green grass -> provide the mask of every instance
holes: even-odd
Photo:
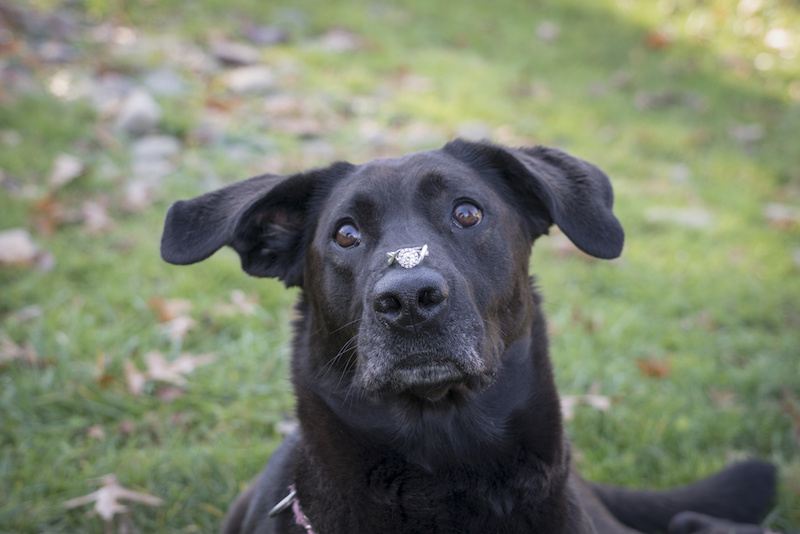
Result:
[[[102,521],[80,509],[65,511],[60,504],[95,489],[85,481],[113,472],[124,486],[163,498],[163,507],[132,506],[127,518],[140,532],[214,532],[227,506],[279,443],[278,426],[293,409],[287,371],[290,307],[295,295],[276,282],[246,278],[228,250],[195,267],[166,266],[157,256],[160,226],[169,203],[278,166],[285,173],[340,157],[356,162],[430,146],[454,136],[466,124],[483,123],[497,140],[556,145],[597,164],[611,175],[627,240],[622,260],[606,263],[557,252],[546,237],[537,244],[530,264],[546,297],[557,378],[563,394],[583,394],[594,388],[616,400],[608,413],[581,407],[569,425],[579,468],[590,479],[620,484],[661,487],[691,481],[741,457],[769,458],[781,468],[781,498],[767,521],[777,530],[800,530],[800,447],[783,397],[800,398],[800,266],[793,257],[800,248],[800,225],[777,227],[764,218],[763,207],[771,201],[800,207],[800,59],[782,57],[762,43],[769,27],[800,28],[800,14],[792,1],[765,0],[757,14],[745,17],[734,2],[518,1],[442,3],[418,0],[403,3],[218,1],[170,2],[86,2],[90,15],[75,11],[87,23],[113,22],[135,28],[145,42],[166,35],[202,49],[215,33],[236,38],[242,21],[281,24],[291,31],[290,43],[261,51],[263,61],[281,73],[278,89],[322,106],[324,150],[310,151],[308,141],[268,128],[261,97],[237,100],[226,93],[218,77],[205,78],[180,65],[189,87],[184,97],[159,99],[166,114],[160,129],[187,142],[176,171],[161,180],[155,203],[142,213],[126,214],[117,208],[129,175],[126,138],[106,146],[94,125],[103,121],[85,100],[61,101],[43,89],[59,68],[84,72],[119,71],[137,78],[170,60],[169,46],[123,57],[87,39],[75,43],[80,55],[76,65],[31,64],[41,91],[7,97],[0,105],[0,131],[18,133],[19,143],[0,142],[0,230],[24,226],[56,261],[52,270],[0,265],[0,336],[34,347],[41,364],[9,363],[0,368],[0,532],[104,532]],[[87,173],[53,194],[56,201],[74,209],[87,199],[108,199],[116,228],[93,236],[78,224],[63,225],[50,235],[37,233],[35,201],[46,196],[50,164],[61,151],[78,155],[89,165]],[[158,398],[162,386],[150,382],[140,397],[129,394],[123,373],[126,360],[142,367],[145,354],[156,349],[173,358],[182,352],[216,354],[217,361],[190,374],[182,396],[168,403]],[[181,341],[169,341],[148,302],[156,297],[191,299],[197,327]],[[713,214],[712,226],[698,230],[648,220],[646,209],[655,206],[698,207]],[[205,119],[209,99],[228,106],[221,141],[211,145],[193,145],[191,132]],[[348,28],[363,40],[361,49],[341,55],[321,50],[312,40],[332,27]],[[260,299],[255,315],[225,315],[219,307],[236,288]],[[759,123],[764,137],[744,146],[730,135],[732,128]],[[668,376],[647,377],[638,369],[640,359],[667,362]],[[664,106],[640,108],[635,103],[650,94],[673,95]],[[381,145],[366,142],[361,132],[368,121],[387,137]],[[557,24],[560,34],[550,43],[535,36],[545,20]],[[426,78],[425,92],[410,90],[401,80],[407,73]],[[671,36],[669,47],[648,47],[647,38],[658,30]],[[775,65],[765,72],[752,67],[758,54],[770,54]],[[26,320],[19,312],[35,304],[41,313]],[[90,437],[89,428],[102,427],[104,438]],[[11,53],[9,61],[30,65]]]

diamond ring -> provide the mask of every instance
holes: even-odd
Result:
[[[404,268],[408,269],[417,266],[428,253],[428,249],[427,244],[421,247],[405,248],[398,249],[397,251],[387,253],[388,263],[390,265],[396,261],[398,263]]]

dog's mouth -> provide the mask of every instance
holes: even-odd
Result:
[[[389,370],[382,385],[375,393],[390,392],[409,395],[418,399],[433,402],[442,400],[454,391],[465,393],[470,390],[480,389],[490,383],[494,374],[483,369],[466,368],[463,362],[453,359],[418,356],[405,359]]]
[[[469,377],[452,362],[446,361],[432,361],[419,365],[398,367],[393,371],[391,382],[396,390],[408,392],[416,397],[432,401],[439,400],[448,394],[452,388],[463,385]]]

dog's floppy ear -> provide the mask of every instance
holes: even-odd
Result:
[[[353,167],[346,163],[338,163],[326,168],[285,177],[266,175],[249,179],[186,201],[179,201],[172,205],[167,214],[161,244],[161,255],[165,261],[181,266],[204,260],[225,245],[231,246],[240,256],[243,270],[252,276],[280,278],[287,286],[301,286],[303,282],[303,265],[306,232],[312,200],[326,189],[328,184],[346,174]]]
[[[444,150],[481,171],[492,169],[501,174],[515,196],[529,212],[544,210],[548,213],[529,213],[534,219],[546,217],[546,226],[555,223],[576,246],[588,254],[599,258],[610,259],[618,257],[622,250],[624,239],[624,230],[612,211],[614,198],[610,181],[602,171],[593,165],[559,150],[540,146],[529,148],[508,148],[484,142],[477,143],[458,139],[446,145]]]

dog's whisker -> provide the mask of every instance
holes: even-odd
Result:
[[[501,335],[501,336],[505,336],[505,333],[501,327],[499,326],[494,322],[488,319],[484,318],[483,322],[489,326],[495,329],[495,331]]]
[[[363,319],[359,318],[358,318],[354,320],[349,322],[330,332],[332,334],[338,333],[340,331],[348,327],[358,323]]]
[[[357,348],[353,346],[358,340],[358,333],[347,340],[334,357],[329,360],[323,368],[319,370],[315,377],[316,378],[325,378],[327,375],[333,368],[342,356],[347,352],[352,352]],[[349,366],[350,359],[347,360],[345,367]]]

